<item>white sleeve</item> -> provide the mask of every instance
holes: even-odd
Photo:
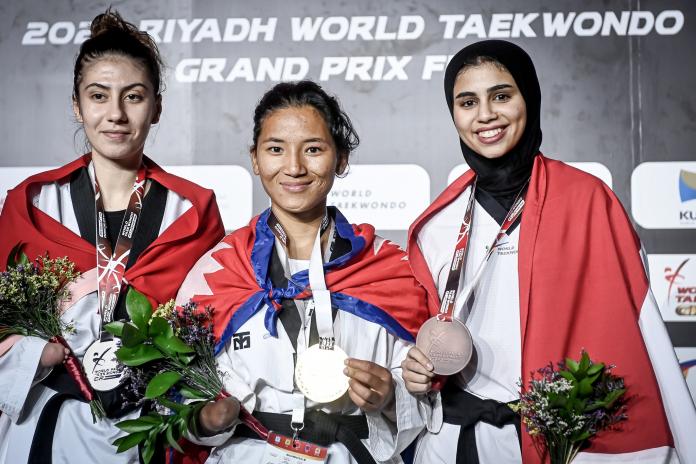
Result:
[[[368,445],[371,453],[377,461],[387,461],[400,453],[416,438],[424,427],[431,412],[429,401],[426,397],[417,397],[408,392],[402,379],[401,364],[412,344],[396,339],[393,349],[391,368],[392,377],[395,387],[395,412],[396,424],[383,413],[366,413],[366,417],[369,431],[369,441]]]
[[[223,351],[217,358],[218,369],[223,373],[223,381],[225,390],[233,397],[237,399],[244,408],[250,413],[254,410],[256,403],[256,396],[252,390],[233,369],[233,365],[228,352],[229,342]],[[220,446],[226,443],[232,436],[237,426],[242,422],[238,419],[233,422],[230,428],[216,435],[203,437],[199,437],[189,433],[185,437],[190,441],[199,445],[212,446]]]
[[[37,337],[22,337],[4,355],[0,356],[0,411],[6,414],[13,422],[17,421],[21,413],[28,394],[34,383],[34,379],[46,374],[38,367],[43,349],[47,342]]]
[[[693,433],[696,428],[696,410],[684,378],[679,367],[678,361],[652,292],[649,290],[640,313],[639,323],[642,334],[660,390],[664,407],[679,458],[682,463],[696,463],[696,442],[693,438]]]

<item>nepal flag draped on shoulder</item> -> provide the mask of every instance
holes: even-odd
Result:
[[[395,244],[376,235],[373,227],[367,224],[353,225],[335,208],[330,207],[330,213],[335,219],[335,233],[350,243],[350,251],[324,265],[326,283],[331,294],[332,304],[340,310],[380,325],[396,336],[408,341],[414,341],[417,331],[428,316],[428,311],[425,292],[412,275],[405,253]],[[269,266],[275,243],[275,237],[267,223],[270,212],[269,208],[259,216],[253,218],[248,225],[228,235],[212,250],[202,257],[191,273],[202,272],[207,289],[196,288],[187,294],[201,307],[210,305],[214,311],[215,334],[217,338],[216,353],[222,351],[228,340],[258,311],[265,310],[264,321],[269,333],[277,337],[277,320],[283,299],[292,298],[301,299],[311,297],[307,270],[296,273],[286,288],[274,288],[270,279]],[[180,295],[186,295],[188,289],[196,286],[185,282]]]

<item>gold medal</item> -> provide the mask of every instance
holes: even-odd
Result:
[[[295,371],[295,380],[298,387],[305,397],[317,403],[329,403],[341,397],[348,390],[348,378],[343,372],[347,355],[342,349],[336,346],[331,349],[322,349],[319,344],[315,344],[299,355],[297,361]]]

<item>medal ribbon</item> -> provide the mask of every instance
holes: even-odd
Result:
[[[305,289],[297,293],[306,296],[312,295],[317,321],[317,326],[322,346],[331,349],[333,345],[333,326],[330,294],[325,283],[321,245],[321,237],[331,224],[328,215],[325,215],[316,236],[311,254],[308,274],[309,282],[309,289]],[[285,253],[286,270],[290,269],[287,250],[289,245],[289,237],[275,215],[271,212],[268,219],[268,225],[277,239],[282,243]],[[284,293],[278,292],[274,289],[275,293]],[[287,279],[291,283],[291,278]]]
[[[317,323],[317,329],[320,339],[320,349],[333,349],[335,343],[330,292],[327,288],[325,281],[321,243],[321,236],[328,229],[331,222],[327,214],[325,215],[315,239],[310,259],[308,275],[311,294],[314,304],[314,312]],[[305,398],[301,392],[295,391],[293,395],[293,405],[291,421],[291,427],[294,431],[293,442],[297,439],[300,431],[304,428]],[[286,270],[290,270],[288,251],[289,237],[275,215],[271,212],[268,221],[269,226],[278,240],[283,244],[285,251]],[[308,319],[307,326],[311,323],[311,315],[307,314]],[[298,350],[300,345],[298,340]]]
[[[459,289],[459,283],[461,274],[465,268],[472,224],[476,185],[475,180],[469,198],[453,255],[439,313],[436,317],[440,320],[451,321],[454,313],[456,300]],[[493,241],[477,270],[475,275],[466,292],[467,297],[474,288],[491,256],[501,240],[506,236],[509,229],[521,215],[525,205],[525,201],[522,195],[527,186],[528,180],[518,194]]]
[[[98,289],[99,308],[103,324],[113,321],[113,314],[121,292],[124,278],[125,270],[133,243],[133,237],[141,214],[146,178],[146,171],[145,166],[141,165],[137,172],[129,202],[123,219],[115,246],[113,250],[108,239],[107,231],[106,214],[96,174],[94,178],[96,221]]]

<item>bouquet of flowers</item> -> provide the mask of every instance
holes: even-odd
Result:
[[[520,414],[528,432],[532,437],[542,458],[547,451],[552,464],[569,464],[582,448],[598,433],[606,429],[610,429],[627,418],[625,411],[625,389],[623,379],[611,374],[612,366],[592,362],[587,352],[583,351],[579,361],[568,358],[554,366],[550,364],[532,373],[532,378],[527,388],[522,390],[519,404],[513,407]]]
[[[6,270],[0,274],[0,341],[12,335],[35,336],[53,343],[58,343],[71,351],[64,363],[67,372],[76,383],[85,399],[89,402],[94,421],[103,418],[105,414],[102,404],[92,390],[81,364],[63,337],[75,328],[61,319],[60,305],[71,297],[66,285],[79,278],[79,273],[75,268],[75,264],[66,257],[51,259],[47,256],[41,256],[31,262],[21,250],[21,244],[13,248],[8,259]]]
[[[106,330],[121,339],[122,346],[116,353],[117,358],[125,365],[130,379],[130,390],[142,400],[148,399],[171,411],[167,416],[154,411],[137,419],[122,421],[116,426],[130,434],[116,440],[117,452],[122,452],[143,442],[143,458],[145,463],[149,463],[153,456],[159,439],[164,438],[168,444],[179,452],[183,452],[177,441],[188,431],[197,436],[197,418],[200,410],[210,401],[230,396],[224,391],[222,373],[217,370],[214,354],[215,339],[213,333],[212,308],[198,309],[195,303],[190,302],[178,310],[172,300],[158,307],[154,313],[147,297],[131,288],[127,296],[126,307],[132,322],[113,322],[105,326]],[[189,400],[183,404],[182,399]]]

